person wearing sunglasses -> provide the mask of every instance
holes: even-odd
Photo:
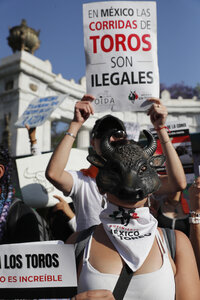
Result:
[[[99,194],[96,184],[96,178],[98,170],[95,166],[91,166],[87,169],[77,171],[65,169],[68,162],[71,150],[79,130],[90,116],[94,114],[93,103],[95,96],[85,94],[80,101],[76,102],[74,110],[74,116],[65,135],[56,148],[50,160],[46,170],[46,178],[57,188],[62,191],[64,195],[72,198],[75,208],[77,226],[76,230],[79,231],[100,223],[99,215],[103,209],[104,201],[102,195]],[[149,115],[151,122],[156,129],[162,146],[163,152],[166,157],[166,167],[169,176],[161,176],[161,180],[162,184],[159,190],[163,193],[169,190],[174,191],[181,190],[186,187],[186,180],[182,165],[168,135],[165,124],[167,116],[167,110],[160,100],[156,98],[148,99],[152,104],[147,113]],[[108,114],[97,120],[91,132],[91,142],[92,150],[100,155],[100,140],[104,133],[111,129],[116,129],[114,134],[110,138],[111,141],[126,138],[126,129],[124,124],[120,119]]]

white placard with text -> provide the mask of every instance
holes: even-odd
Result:
[[[94,102],[94,107],[96,112],[111,111],[131,111],[146,110],[149,106],[147,99],[151,97],[159,97],[159,77],[157,55],[157,32],[156,9],[156,2],[152,1],[148,2],[142,1],[109,1],[107,2],[96,2],[83,4],[84,43],[86,60],[86,73],[87,93],[93,94],[96,98]]]

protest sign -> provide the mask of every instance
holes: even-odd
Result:
[[[193,160],[192,147],[190,135],[189,131],[189,127],[185,121],[179,122],[171,122],[167,123],[168,133],[170,139],[182,163],[188,184],[192,183],[194,179],[194,167]],[[157,139],[157,147],[156,154],[160,154],[162,153],[162,149],[160,141],[154,128],[150,128],[153,134]],[[162,173],[160,174],[165,174],[165,166],[158,168],[158,172]]]
[[[159,97],[159,77],[157,57],[157,32],[156,9],[156,2],[130,1],[110,1],[106,2],[96,2],[83,4],[84,43],[86,60],[86,75],[87,93],[94,95],[96,98],[94,105],[95,112],[112,111],[135,111],[146,110],[149,106],[147,99],[151,97]]]
[[[42,125],[48,118],[51,114],[63,101],[66,97],[66,95],[61,95],[59,96],[51,96],[43,98],[39,98],[37,97],[33,99],[26,109],[22,115],[15,124],[16,127],[25,127],[25,124],[29,125],[29,127],[36,127]]]
[[[75,296],[77,287],[76,267],[74,251],[74,245],[70,245],[64,244],[60,241],[40,242],[3,245],[0,246],[0,291],[1,299],[14,299],[18,298],[23,299],[31,299],[35,298],[39,299],[43,298],[65,298]]]
[[[42,154],[41,155],[31,156],[24,158],[16,159],[16,163],[20,187],[23,200],[26,204],[32,207],[36,208],[52,206],[58,203],[58,200],[53,197],[53,195],[57,195],[63,197],[63,193],[57,189],[46,179],[45,174],[46,168],[51,157],[52,153]],[[86,168],[90,165],[86,158],[88,154],[88,150],[72,149],[70,155],[69,160],[67,165],[67,169],[78,170],[82,168]]]

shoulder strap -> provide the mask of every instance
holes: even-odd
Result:
[[[22,200],[18,198],[15,198],[11,204],[9,208],[8,215],[9,215],[12,208],[13,207],[18,203],[23,201]]]
[[[113,291],[113,295],[115,299],[116,300],[121,300],[123,299],[128,287],[134,273],[126,263],[125,264],[123,267],[117,282]]]
[[[40,236],[40,241],[47,241],[51,239],[49,233],[49,228],[47,223],[43,217],[33,208],[31,208],[31,210],[34,214],[37,220],[38,224],[38,228]]]
[[[97,225],[96,225],[89,227],[89,228],[82,231],[79,234],[76,241],[75,252],[76,262],[76,266],[78,267],[80,260],[83,254],[84,249],[91,235],[95,229]]]
[[[175,231],[173,229],[167,228],[161,228],[162,231],[169,251],[173,260],[175,259],[176,249],[176,242]]]

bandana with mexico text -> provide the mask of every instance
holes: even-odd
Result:
[[[126,209],[115,205],[107,201],[107,207],[100,214],[100,219],[103,225],[105,231],[111,241],[120,255],[123,259],[134,272],[139,269],[144,262],[148,255],[152,247],[154,241],[157,228],[157,221],[150,213],[148,207],[144,207],[133,209]]]

